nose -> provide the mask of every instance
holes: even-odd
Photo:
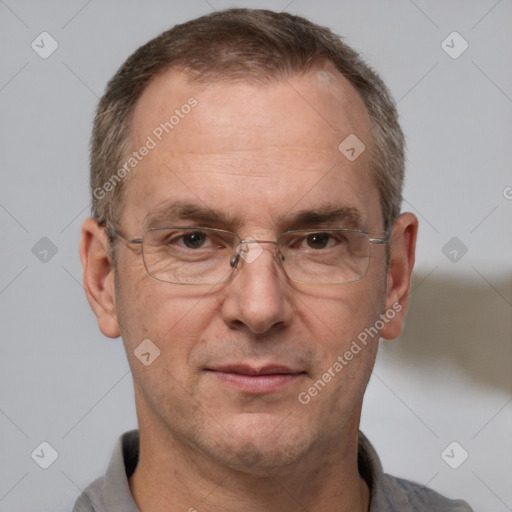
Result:
[[[232,266],[236,267],[232,278],[227,285],[227,295],[222,305],[222,315],[224,320],[229,327],[235,329],[244,327],[256,334],[262,334],[281,329],[290,324],[293,314],[293,296],[285,275],[278,263],[277,248],[275,242],[245,240],[240,246],[236,256],[231,260]]]

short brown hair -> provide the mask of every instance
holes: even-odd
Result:
[[[187,73],[193,82],[206,82],[224,80],[269,81],[304,72],[329,62],[348,80],[362,98],[373,124],[372,170],[381,201],[382,212],[386,229],[390,227],[400,211],[404,171],[404,139],[394,103],[387,88],[381,79],[363,60],[360,55],[327,28],[319,26],[301,17],[265,10],[231,9],[210,14],[174,27],[142,46],[129,57],[110,81],[97,109],[91,141],[91,170],[92,214],[101,225],[116,224],[122,208],[124,183],[116,174],[130,150],[131,121],[136,103],[151,79],[170,68],[177,68]],[[110,182],[107,194],[104,185]]]

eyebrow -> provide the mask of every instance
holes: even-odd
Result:
[[[234,214],[216,211],[204,205],[181,201],[174,201],[149,212],[144,220],[144,228],[149,229],[170,222],[186,221],[201,224],[205,227],[220,227],[227,230],[234,229],[242,224],[241,218]],[[363,223],[363,215],[361,211],[353,206],[323,205],[316,208],[300,210],[290,215],[286,215],[276,223],[283,230],[299,229],[324,226],[328,227],[336,224],[348,229],[362,229]]]
[[[212,210],[206,206],[182,201],[175,201],[149,212],[145,218],[144,225],[148,229],[164,222],[174,222],[182,220],[200,222],[206,225],[213,225],[226,227],[239,224],[239,219],[235,216],[231,214],[226,214]]]
[[[301,210],[295,213],[290,218],[285,218],[283,222],[287,229],[302,227],[306,228],[313,227],[317,227],[324,225],[341,224],[343,228],[352,229],[362,229],[363,223],[363,213],[358,209],[351,206],[325,205],[315,209],[307,210]]]

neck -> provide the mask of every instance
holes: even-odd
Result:
[[[318,447],[295,464],[277,469],[248,468],[244,471],[223,465],[185,443],[180,442],[162,426],[147,424],[139,418],[140,434],[139,463],[130,480],[131,492],[141,512],[167,512],[182,511],[214,512],[221,510],[228,512],[243,510],[249,512],[290,512],[298,509],[349,512],[367,511],[369,507],[369,488],[359,474],[357,463],[358,424],[346,429],[337,445]]]

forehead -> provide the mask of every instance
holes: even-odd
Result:
[[[345,78],[329,64],[324,68],[256,84],[242,81],[231,82],[222,78],[212,83],[191,82],[185,73],[172,69],[157,75],[146,88],[136,105],[132,125],[132,134],[136,140],[151,132],[162,123],[168,122],[174,112],[180,110],[193,96],[201,107],[193,109],[193,116],[185,123],[183,118],[173,127],[170,139],[182,149],[202,150],[220,141],[224,143],[235,142],[239,146],[244,134],[256,135],[270,142],[278,142],[282,139],[289,143],[297,140],[304,144],[304,134],[309,132],[319,136],[312,140],[317,148],[323,147],[331,149],[341,138],[351,133],[356,133],[362,138],[368,139],[371,122],[363,102],[357,92]],[[260,141],[247,136],[246,149],[256,146]],[[237,134],[237,141],[231,141],[227,139],[228,134]],[[195,130],[195,140],[190,137],[190,129]],[[303,122],[297,125],[296,120],[300,117]],[[197,131],[198,126],[209,129]]]
[[[363,103],[358,94],[343,76],[327,67],[261,84],[220,81],[208,84],[191,83],[183,72],[170,70],[158,76],[149,84],[136,105],[132,123],[132,140],[135,151],[151,142],[152,149],[139,162],[127,185],[124,210],[130,210],[133,217],[144,219],[154,210],[173,201],[197,201],[201,206],[244,217],[274,218],[286,212],[312,210],[318,207],[348,207],[358,209],[368,221],[380,211],[376,192],[370,172],[371,122]],[[354,135],[367,147],[356,160],[351,161],[338,149],[341,142]],[[370,198],[378,204],[374,213],[367,204]]]

